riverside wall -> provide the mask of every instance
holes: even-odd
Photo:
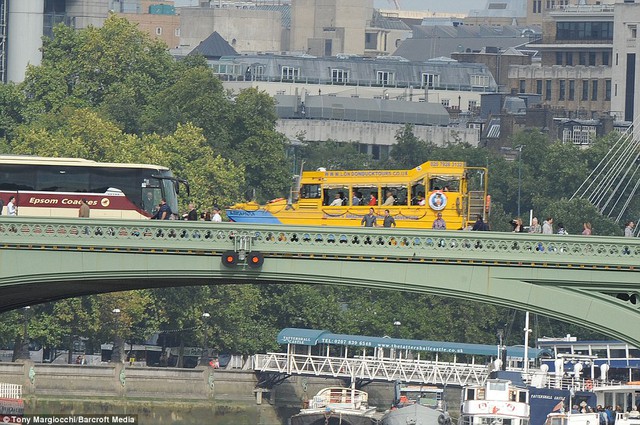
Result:
[[[22,363],[0,362],[0,382],[22,385],[26,414],[138,414],[139,424],[162,424],[271,425],[287,424],[290,416],[298,412],[304,400],[308,400],[321,389],[330,386],[345,386],[349,384],[339,379],[328,379],[316,377],[292,376],[269,390],[260,391],[256,390],[258,379],[253,370],[224,370],[201,367],[193,369],[141,367],[120,364],[98,365],[44,364],[27,361]],[[368,384],[364,389],[369,393],[369,403],[383,410],[391,405],[393,397],[393,383],[375,383]],[[459,395],[459,388],[453,394]]]

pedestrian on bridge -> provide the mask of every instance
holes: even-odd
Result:
[[[633,237],[634,235],[634,222],[632,221],[630,221],[626,223],[624,231],[624,236],[627,237]]]
[[[390,213],[389,209],[385,209],[385,213],[383,223],[383,227],[388,228],[392,227],[396,227],[396,223],[394,217],[390,215]]]
[[[370,208],[369,213],[364,216],[361,222],[361,224],[365,227],[377,227],[377,218],[374,212],[374,208]]]
[[[16,197],[12,196],[9,198],[9,202],[7,205],[7,215],[12,216],[16,216],[17,214],[17,208],[15,198]]]
[[[552,217],[548,217],[543,223],[542,230],[542,234],[553,234],[553,219]]]
[[[539,234],[542,233],[542,229],[537,218],[538,217],[533,217],[529,229],[528,233],[535,233]]]
[[[79,210],[79,217],[82,218],[89,218],[90,216],[90,208],[88,204],[88,202],[86,198],[82,198],[81,200],[81,204]]]
[[[432,225],[432,229],[437,230],[446,230],[446,223],[442,217],[442,213],[438,211],[437,216]]]

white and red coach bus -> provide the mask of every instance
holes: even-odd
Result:
[[[77,217],[82,198],[86,199],[91,209],[90,217],[97,218],[139,219],[152,217],[163,197],[173,212],[176,216],[178,212],[178,195],[180,184],[184,184],[188,190],[187,182],[174,176],[168,168],[158,165],[103,163],[77,158],[52,158],[32,156],[8,155],[0,155],[0,197],[4,202],[4,215],[11,196],[15,196],[18,216]]]

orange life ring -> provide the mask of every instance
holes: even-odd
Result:
[[[491,205],[491,197],[492,196],[488,195],[486,197],[486,202],[485,211],[488,212],[490,211]]]
[[[588,379],[585,382],[585,389],[589,391],[593,389],[593,384],[592,380]]]

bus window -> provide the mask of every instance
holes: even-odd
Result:
[[[407,205],[407,186],[388,186],[382,188],[381,194],[384,194],[384,198],[380,200],[382,204],[391,205],[387,201],[389,192],[393,196],[394,200],[392,205]]]
[[[364,205],[376,206],[380,205],[383,201],[380,201],[379,188],[376,186],[364,186],[359,188],[363,195],[363,201]],[[372,196],[370,196],[373,195],[373,199]]]
[[[442,188],[443,191],[455,192],[459,192],[460,190],[460,180],[458,179],[450,179],[452,180],[445,181]]]
[[[424,183],[423,185],[421,181],[419,182],[415,182],[411,187],[411,205],[417,206],[418,205],[425,199],[425,188]]]
[[[430,191],[435,191],[439,190],[446,191],[458,192],[460,188],[459,177],[455,176],[447,175],[441,175],[437,176],[432,176],[429,181]]]
[[[363,193],[361,189],[353,187],[351,193],[351,204],[349,205],[356,206],[360,206],[365,205],[365,201]]]
[[[153,215],[156,211],[162,197],[160,192],[160,188],[142,187],[142,208],[149,213]]]
[[[306,185],[302,185],[300,191],[300,198],[307,199],[320,199],[321,197],[320,185],[314,184],[308,184]]]
[[[323,204],[326,206],[347,206],[349,201],[348,200],[349,188],[344,186],[339,186],[333,187],[329,186],[325,186],[325,188],[323,191],[324,198],[323,199]]]
[[[24,166],[14,165],[3,165],[0,174],[0,190],[13,191],[30,191],[34,190],[36,183],[36,177],[37,167],[28,165]]]

